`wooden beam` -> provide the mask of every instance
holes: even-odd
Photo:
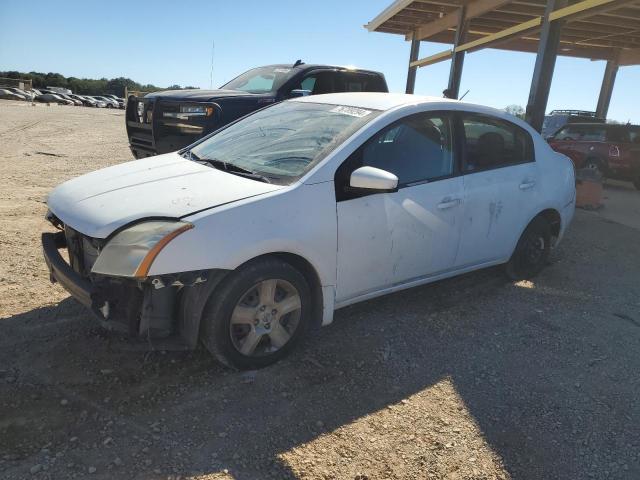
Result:
[[[367,24],[363,26],[370,32],[374,31],[384,23],[395,15],[400,12],[412,3],[413,3],[413,0],[397,0],[393,2],[393,3]]]
[[[449,50],[443,51],[433,55],[411,62],[410,65],[412,67],[422,67],[434,64],[448,59],[452,56],[453,50],[451,49]]]
[[[622,66],[635,65],[640,65],[640,47],[635,49],[630,49],[622,50],[619,55],[618,60],[618,64]]]
[[[550,15],[549,20],[552,21],[560,19],[567,19],[577,15],[591,13],[595,14],[595,9],[599,7],[605,7],[616,2],[619,4],[619,0],[585,0],[554,11]]]
[[[415,31],[413,38],[420,40],[428,38],[447,29],[454,28],[458,25],[460,18],[460,10],[446,15],[439,19],[418,27]],[[509,2],[509,0],[476,0],[468,3],[466,9],[465,18],[469,20],[496,9]]]
[[[542,25],[542,18],[538,17],[531,20],[487,36],[474,41],[468,42],[455,48],[456,51],[466,51],[490,44],[500,40],[507,39],[517,35],[525,33],[538,28]]]

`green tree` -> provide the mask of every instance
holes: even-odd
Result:
[[[505,112],[517,117],[521,119],[524,119],[525,115],[525,110],[522,106],[514,104],[505,107]]]

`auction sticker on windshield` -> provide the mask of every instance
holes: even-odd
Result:
[[[337,106],[329,111],[331,112],[344,114],[359,118],[367,115],[371,113],[371,110],[364,109],[355,107],[343,106]]]

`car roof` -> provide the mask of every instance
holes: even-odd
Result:
[[[374,92],[347,92],[343,93],[320,94],[290,99],[288,102],[298,102],[321,103],[384,111],[388,111],[400,108],[410,108],[414,106],[429,106],[431,110],[442,110],[470,112],[481,115],[486,115],[504,120],[517,125],[532,134],[538,133],[525,121],[498,109],[482,105],[464,102],[458,100],[439,97],[409,94]]]
[[[333,104],[386,111],[400,106],[409,105],[431,103],[449,103],[462,104],[459,101],[445,98],[407,94],[375,92],[344,92],[338,93],[322,94],[296,98],[289,101]]]
[[[251,70],[259,68],[285,68],[300,71],[304,71],[318,69],[334,69],[343,71],[347,71],[362,72],[384,76],[381,72],[372,70],[360,68],[353,66],[345,66],[322,64],[310,64],[302,63],[295,66],[292,64],[275,64],[253,67]]]

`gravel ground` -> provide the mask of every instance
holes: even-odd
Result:
[[[288,359],[263,371],[239,373],[222,368],[203,351],[183,353],[155,351],[98,329],[89,313],[56,285],[50,285],[39,247],[47,191],[63,180],[107,165],[130,160],[122,112],[74,107],[34,107],[0,100],[0,394],[0,477],[4,479],[38,478],[232,479],[287,478],[334,479],[640,479],[640,231],[596,215],[579,211],[564,243],[553,255],[550,266],[533,282],[508,283],[495,268],[373,300],[338,311],[333,325],[316,333]]]

